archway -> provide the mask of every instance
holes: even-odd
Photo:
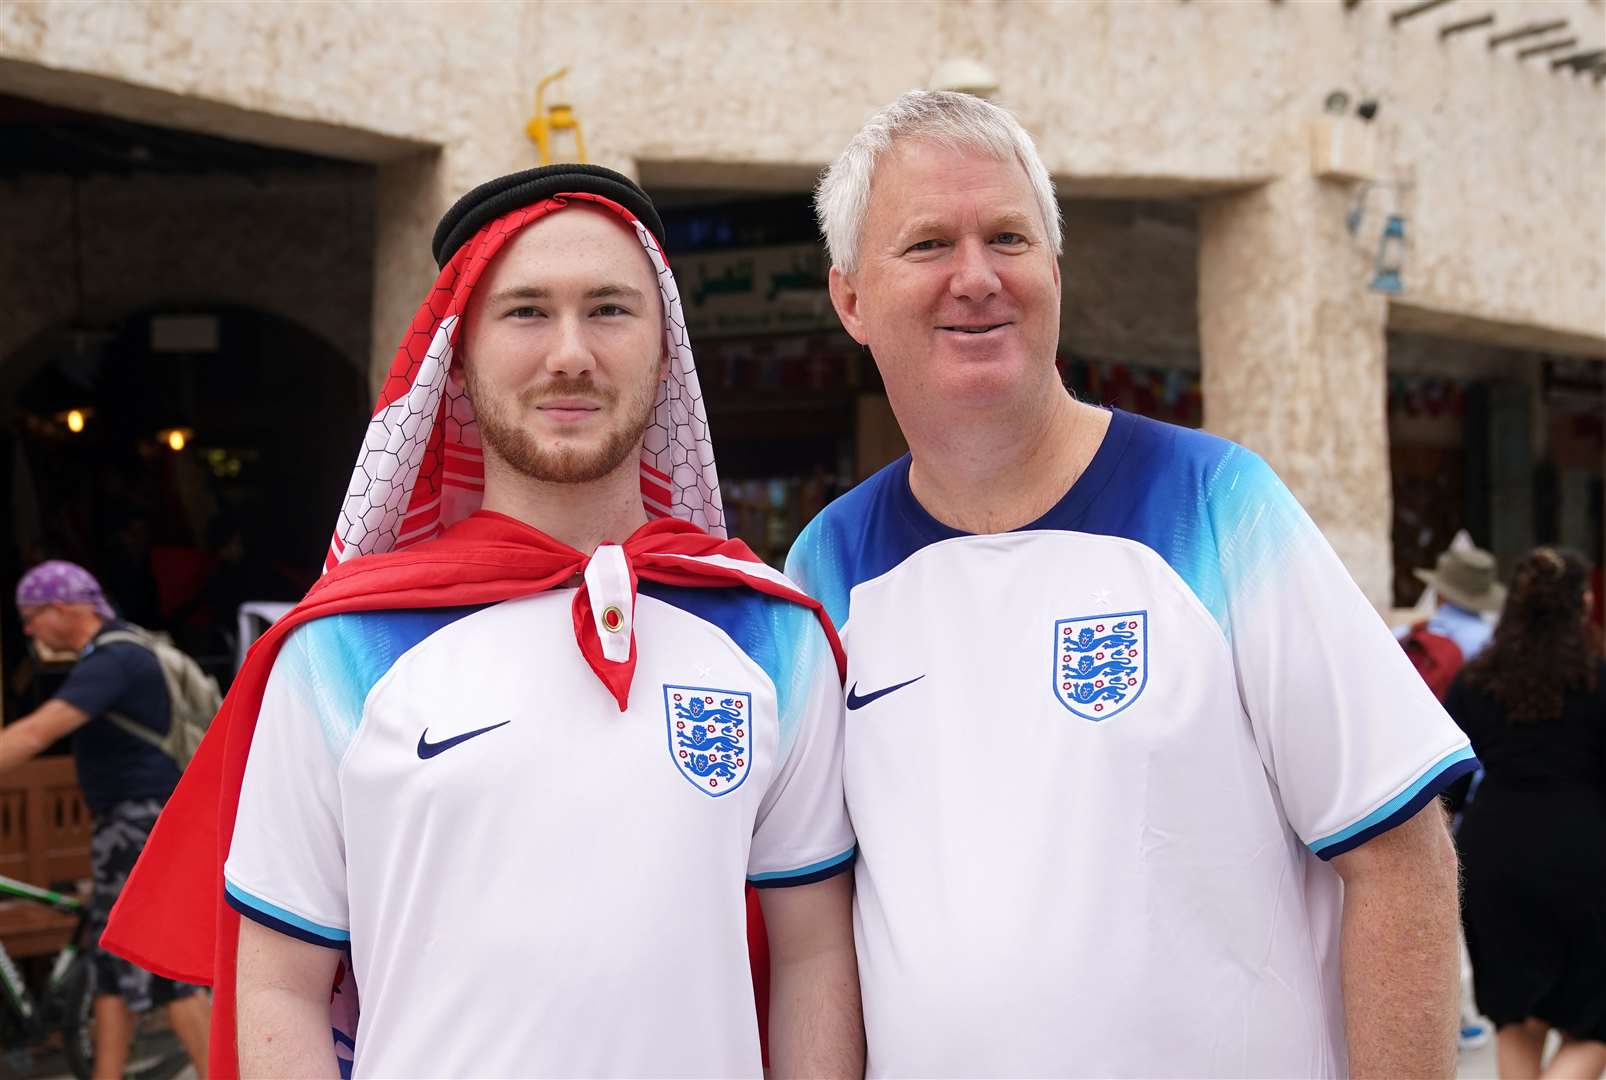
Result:
[[[248,308],[191,306],[138,312],[103,333],[48,331],[0,363],[12,391],[0,396],[11,434],[7,467],[0,479],[11,523],[1,567],[8,583],[41,558],[70,558],[100,575],[120,614],[169,633],[211,667],[226,675],[235,608],[244,600],[295,599],[315,580],[367,413],[368,393],[357,366],[319,336],[279,316]],[[14,622],[4,637],[8,673],[23,658],[24,642]]]

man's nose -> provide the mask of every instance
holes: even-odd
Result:
[[[950,294],[955,298],[976,301],[989,299],[1000,291],[1001,282],[992,264],[993,254],[984,242],[967,238],[959,243],[955,252],[956,261],[950,281]]]
[[[595,357],[586,338],[584,317],[563,316],[559,321],[557,337],[545,359],[546,368],[550,374],[572,376],[591,371],[596,367]]]

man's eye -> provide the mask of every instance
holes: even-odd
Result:
[[[935,239],[929,239],[917,242],[910,246],[906,251],[913,252],[928,251],[935,250],[942,245],[943,241]]]
[[[1007,246],[1018,246],[1028,243],[1027,239],[1024,235],[1014,232],[1005,232],[998,234],[995,238],[995,242]]]
[[[628,310],[616,304],[604,304],[599,306],[593,311],[593,315],[612,316],[627,315],[631,313]]]
[[[537,308],[529,306],[514,308],[507,313],[507,317],[521,319],[532,318],[541,316],[542,312]]]

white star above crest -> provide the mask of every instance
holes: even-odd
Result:
[[[1096,591],[1092,595],[1092,602],[1096,605],[1103,608],[1107,608],[1111,606],[1111,592],[1107,589],[1101,589]]]

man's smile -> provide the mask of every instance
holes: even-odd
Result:
[[[996,330],[1012,325],[1008,321],[998,323],[942,325],[937,328],[941,331],[975,336],[984,335]]]
[[[564,397],[543,401],[536,406],[537,410],[550,419],[565,422],[581,421],[602,411],[602,405],[589,399]]]

